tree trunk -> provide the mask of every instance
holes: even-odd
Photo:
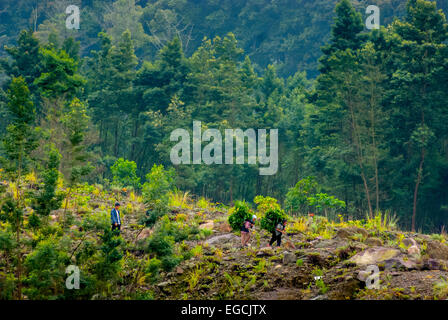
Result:
[[[421,154],[421,158],[416,182],[414,191],[413,208],[412,220],[412,224],[411,228],[412,232],[415,232],[415,224],[417,208],[417,202],[419,186],[421,182],[423,173],[423,167],[425,159],[425,153],[426,151],[423,147]]]
[[[118,157],[118,136],[119,126],[119,122],[117,118],[115,126],[114,139],[114,156],[117,157]]]
[[[368,204],[369,215],[372,220],[373,216],[372,207],[370,197],[370,192],[365,175],[363,161],[364,161],[362,153],[361,140],[360,142],[359,134],[357,129],[356,120],[352,103],[350,99],[349,99],[347,104],[349,107],[351,115],[352,121],[351,121],[353,132],[353,138],[358,156],[358,163],[360,167],[361,171],[361,178],[362,178],[365,191],[366,197]],[[351,93],[349,93],[350,97]]]

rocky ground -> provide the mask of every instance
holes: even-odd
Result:
[[[208,212],[200,227],[213,229],[213,234],[203,241],[191,241],[187,244],[192,247],[201,245],[203,250],[202,254],[180,264],[173,272],[162,274],[162,280],[151,287],[155,291],[157,299],[268,299],[273,300],[290,299],[303,299],[307,300],[330,299],[434,299],[434,284],[448,275],[448,247],[444,242],[427,235],[405,233],[397,231],[384,231],[368,230],[358,227],[335,227],[328,232],[333,236],[325,238],[318,236],[313,238],[305,232],[289,233],[280,248],[268,248],[269,234],[258,228],[253,232],[249,248],[241,248],[238,234],[232,233],[226,221],[227,215],[222,212]],[[378,286],[369,289],[367,283],[375,284],[374,275],[366,270],[371,265],[378,266]]]
[[[445,236],[409,233],[386,227],[368,225],[355,221],[329,222],[322,218],[293,218],[287,229],[288,234],[279,248],[267,248],[270,234],[256,226],[248,248],[241,248],[239,234],[233,232],[227,222],[228,214],[226,210],[213,207],[200,209],[193,207],[171,207],[169,218],[174,221],[180,213],[188,218],[186,223],[199,223],[199,229],[209,229],[208,236],[200,240],[188,240],[181,244],[191,249],[200,247],[192,258],[184,261],[171,272],[162,272],[156,283],[139,285],[138,289],[153,292],[154,299],[301,299],[305,300],[334,299],[443,299],[448,296],[448,284],[442,280],[448,278],[448,247]],[[128,253],[142,259],[148,259],[142,249],[154,230],[138,225],[138,213],[146,211],[142,201],[122,199],[123,207],[133,208],[128,212],[123,211],[123,223],[122,236],[126,240]],[[93,196],[87,206],[95,210],[105,210],[111,201]],[[52,217],[55,221],[59,219],[57,211]],[[441,293],[435,290],[436,283],[441,289]],[[374,272],[377,266],[378,274],[371,273],[368,268]],[[303,223],[301,228],[296,227],[296,223]]]

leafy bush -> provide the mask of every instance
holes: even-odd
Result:
[[[154,226],[159,219],[160,218],[166,214],[166,212],[158,208],[158,209],[151,210],[147,210],[145,214],[139,217],[138,222],[139,224],[144,225],[147,227],[151,227]]]
[[[29,298],[34,299],[54,299],[59,298],[65,283],[65,267],[69,262],[69,258],[66,252],[57,247],[56,239],[50,239],[39,242],[35,250],[26,257],[25,266],[28,273],[28,276],[24,283],[30,286],[24,290]]]
[[[52,147],[49,152],[49,158],[46,169],[43,173],[43,182],[44,182],[42,190],[34,196],[32,207],[38,215],[44,216],[48,216],[52,210],[59,209],[62,203],[63,198],[63,194],[57,192],[57,182],[59,177],[59,173],[58,169],[60,164],[61,155],[55,147]],[[36,218],[38,218],[36,215],[32,224],[37,227],[39,224]]]
[[[146,176],[146,181],[143,185],[142,189],[143,195],[145,202],[155,208],[167,206],[169,202],[169,192],[174,190],[174,169],[166,170],[164,169],[163,165],[154,165],[151,170]]]
[[[137,175],[137,166],[135,162],[126,160],[122,158],[118,158],[112,166],[111,170],[113,177],[113,184],[122,187],[127,187],[131,186],[134,188],[140,188],[140,179]]]
[[[150,281],[153,283],[154,282],[158,279],[159,274],[162,264],[161,260],[160,260],[156,258],[151,258],[153,259],[149,259],[146,266],[146,273],[149,273],[150,277]]]
[[[98,262],[95,266],[96,274],[99,280],[106,282],[106,287],[112,283],[118,280],[121,267],[120,263],[123,257],[122,248],[124,241],[120,236],[117,236],[115,231],[111,231],[109,226],[102,232],[104,233],[100,236],[102,243],[100,253],[100,258]]]
[[[307,198],[307,201],[309,205],[314,207],[320,212],[324,212],[327,217],[328,215],[328,211],[338,209],[345,208],[346,205],[344,201],[338,199],[333,196],[330,196],[325,193],[319,193],[314,195]]]
[[[251,219],[252,215],[251,211],[247,203],[240,201],[236,201],[234,207],[229,211],[230,215],[228,219],[228,221],[233,230],[236,231],[240,230],[241,227],[246,219]]]
[[[169,255],[171,256],[164,256],[161,260],[162,265],[162,269],[167,272],[169,272],[173,270],[180,262],[181,260],[182,259],[173,255]]]
[[[290,188],[286,196],[285,205],[286,210],[291,213],[298,213],[304,211],[308,205],[308,197],[316,193],[318,188],[318,184],[315,177],[309,176],[297,182],[297,184],[292,188]]]
[[[149,239],[147,248],[149,252],[155,253],[158,257],[168,256],[173,254],[174,238],[170,236],[168,236],[160,232],[155,232],[151,238]]]
[[[95,231],[101,231],[106,229],[110,227],[110,217],[108,212],[104,211],[94,214],[85,215],[81,223],[82,228],[88,231],[90,230]]]
[[[284,219],[286,218],[286,215],[283,210],[279,209],[271,209],[266,212],[266,213],[261,220],[260,224],[262,229],[264,229],[272,233],[275,229],[276,225]]]

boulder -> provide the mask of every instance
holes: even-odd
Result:
[[[400,270],[416,270],[420,268],[418,261],[411,259],[404,260],[402,257],[396,257],[385,261],[385,269],[388,270],[393,270],[391,269]]]
[[[357,278],[360,281],[365,282],[367,279],[372,273],[373,272],[364,271],[366,270],[363,270],[359,271]]]
[[[321,267],[325,267],[328,263],[327,264],[327,259],[329,258],[328,254],[326,254],[323,252],[311,252],[307,254],[307,259],[310,264]]]
[[[410,255],[416,259],[419,259],[421,254],[420,249],[417,242],[412,238],[406,238],[402,241],[405,246],[408,247],[407,251],[409,255]]]
[[[204,223],[200,225],[199,224],[199,229],[206,229],[213,230],[214,228],[214,222],[211,220],[209,220]]]
[[[434,240],[427,243],[427,250],[426,250],[429,257],[429,258],[434,259],[448,260],[448,246],[438,241]]]
[[[219,224],[218,229],[220,232],[227,233],[231,232],[232,230],[231,226],[226,222],[222,222],[224,223]]]
[[[407,247],[414,246],[418,246],[417,242],[412,238],[406,238],[402,240],[403,244]]]
[[[213,237],[204,242],[208,244],[223,243],[227,243],[234,240],[238,240],[238,238],[235,234],[231,233],[227,233],[229,234],[225,234]]]
[[[383,243],[381,239],[375,237],[371,237],[371,238],[366,239],[365,243],[370,246],[372,247],[381,246],[383,245]]]
[[[349,239],[355,235],[357,234],[361,234],[362,236],[367,238],[368,237],[368,233],[365,229],[356,227],[345,227],[347,228],[342,228],[338,229],[335,237],[337,237],[343,239]]]
[[[354,263],[358,265],[375,265],[396,257],[400,255],[400,251],[396,249],[383,247],[373,247],[375,248],[370,248],[363,251],[357,254],[347,261]]]
[[[329,240],[323,240],[318,243],[315,246],[314,244],[314,248],[321,249],[335,249],[337,248],[346,246],[348,243],[347,241],[343,240],[343,241],[336,239],[331,239]]]
[[[176,269],[176,273],[177,275],[181,275],[185,272],[184,271],[181,267],[178,266]]]
[[[428,259],[424,261],[423,265],[423,269],[430,270],[435,270],[448,271],[448,261],[444,260],[436,259]]]
[[[296,257],[294,253],[289,252],[285,252],[283,256],[283,264],[292,264],[296,262]]]

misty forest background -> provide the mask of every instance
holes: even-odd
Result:
[[[448,11],[448,1],[400,0],[363,1],[291,0],[272,1],[260,0],[237,1],[233,0],[82,1],[0,0],[1,85],[0,94],[0,124],[2,169],[15,178],[18,170],[44,172],[56,149],[62,156],[58,169],[69,182],[111,184],[113,179],[111,168],[118,159],[123,166],[136,164],[137,175],[127,186],[138,190],[145,176],[156,163],[171,168],[169,135],[176,127],[191,130],[193,120],[202,121],[204,128],[252,128],[279,129],[279,172],[273,176],[260,176],[257,165],[176,166],[174,178],[179,189],[226,204],[239,200],[252,201],[257,194],[278,198],[284,205],[286,197],[313,179],[313,187],[345,202],[344,214],[350,218],[362,218],[379,210],[397,215],[402,228],[435,232],[448,224],[448,27],[445,15]],[[373,3],[381,8],[381,30],[368,31],[365,26],[365,8]],[[65,28],[66,7],[72,4],[81,7],[80,31]],[[19,159],[15,141],[21,141],[27,156]],[[300,210],[298,206],[289,206],[290,214]]]

